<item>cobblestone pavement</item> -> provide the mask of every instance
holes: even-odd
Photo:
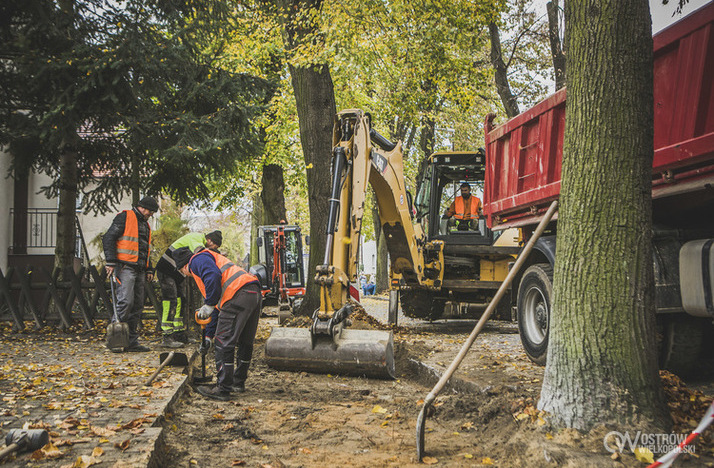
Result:
[[[132,467],[152,465],[152,453],[161,433],[160,418],[170,417],[166,410],[187,381],[180,367],[166,367],[150,387],[143,386],[159,365],[159,354],[167,349],[160,348],[156,337],[144,337],[142,342],[151,346],[151,352],[115,354],[106,349],[103,343],[106,323],[88,332],[62,333],[49,329],[27,334],[11,334],[9,323],[1,323],[0,328],[0,430],[3,440],[9,429],[28,427],[47,429],[51,438],[51,444],[33,453],[20,453],[6,459],[2,466],[67,467],[101,466],[110,467]],[[176,350],[191,356],[195,345]]]

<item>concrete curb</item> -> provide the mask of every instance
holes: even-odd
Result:
[[[172,413],[177,403],[187,386],[193,381],[194,365],[199,355],[198,350],[194,350],[189,359],[189,363],[187,367],[187,373],[182,380],[177,386],[170,398],[166,400],[162,408],[158,411],[158,415],[150,429],[151,433],[150,440],[147,440],[147,444],[151,447],[148,451],[148,458],[144,459],[131,460],[129,466],[144,466],[148,468],[160,468],[162,465],[161,455],[165,450],[165,444],[163,423],[166,419],[166,413]]]

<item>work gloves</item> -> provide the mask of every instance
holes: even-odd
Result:
[[[216,306],[212,306],[205,304],[197,311],[197,317],[200,319],[204,320],[210,317],[215,307]]]

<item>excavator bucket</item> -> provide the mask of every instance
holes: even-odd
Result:
[[[270,336],[266,342],[265,349],[267,365],[277,370],[314,372],[387,379],[395,379],[395,372],[393,336],[391,331],[341,329],[333,338],[329,335],[315,335],[307,328],[289,328],[273,328]]]

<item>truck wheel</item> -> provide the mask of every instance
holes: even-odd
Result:
[[[553,270],[551,264],[543,263],[533,265],[526,270],[521,280],[518,291],[517,308],[517,316],[520,338],[527,356],[535,363],[539,365],[545,365],[549,333],[549,324],[552,295],[552,282]]]
[[[399,299],[399,289],[391,289],[389,292],[388,322],[388,324],[397,326],[398,317]]]
[[[404,315],[409,317],[430,320],[438,320],[443,314],[446,300],[434,297],[434,293],[430,291],[415,289],[401,291],[399,295],[402,308]]]
[[[684,314],[674,314],[663,317],[664,323],[662,329],[662,339],[660,357],[660,367],[676,374],[681,377],[688,377],[694,374],[698,369],[699,360],[704,342],[704,337],[710,326],[710,319],[694,317]]]

